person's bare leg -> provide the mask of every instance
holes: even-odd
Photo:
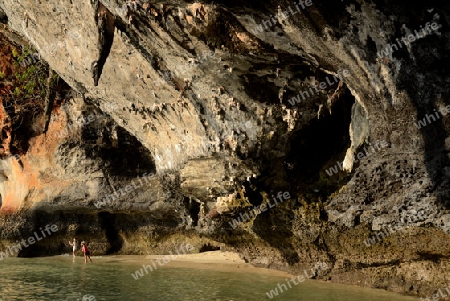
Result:
[[[89,255],[89,259],[92,264],[92,260]]]
[[[85,263],[87,263],[87,256],[85,256]]]

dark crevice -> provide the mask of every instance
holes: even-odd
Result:
[[[109,249],[105,253],[105,255],[108,255],[116,253],[122,249],[123,243],[123,239],[119,236],[118,231],[115,226],[115,215],[107,212],[99,212],[98,214],[99,222],[100,220],[101,229],[105,231],[106,237],[110,245]]]
[[[198,224],[200,209],[200,203],[196,201],[192,200],[192,198],[189,198],[185,197],[184,200],[185,206],[189,214],[193,221],[192,224],[193,226],[197,226]]]
[[[115,18],[107,8],[103,4],[99,2],[98,7],[98,13],[97,11],[96,21],[98,25],[100,54],[98,61],[93,63],[93,71],[94,85],[97,86],[102,73],[103,68],[108,57],[110,53],[114,38],[115,22]]]
[[[369,51],[365,52],[366,56],[364,59],[371,62],[375,62],[377,58],[376,55],[377,51],[377,47],[376,44],[373,39],[369,36],[367,38],[367,43],[366,45]]]
[[[7,26],[8,22],[8,17],[4,11],[0,8],[0,23],[6,24]]]
[[[211,251],[215,251],[220,250],[220,247],[212,246],[209,242],[208,244],[204,244],[199,250],[199,253]]]
[[[428,252],[418,252],[417,254],[421,256],[421,259],[423,259],[434,262],[435,263],[440,263],[444,258],[444,260],[449,257],[439,254],[435,254]]]
[[[263,202],[263,198],[261,194],[256,187],[257,186],[252,185],[252,183],[246,181],[246,182],[243,183],[243,185],[245,189],[245,193],[246,197],[248,197],[250,203],[254,206],[260,206]],[[251,181],[256,183],[256,181],[255,179],[251,179],[254,181]]]
[[[382,262],[384,263],[377,262],[369,264],[364,263],[360,262],[354,264],[357,266],[355,267],[360,269],[364,268],[368,268],[392,266],[398,266],[403,262],[399,259],[395,259],[397,260],[393,260],[386,262]]]

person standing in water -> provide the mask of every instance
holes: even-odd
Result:
[[[76,256],[77,244],[77,242],[75,238],[73,238],[73,242],[71,242],[69,241],[70,246],[74,247],[73,248],[73,258],[77,257]]]
[[[92,261],[90,257],[90,251],[85,244],[85,243],[83,240],[81,243],[82,249],[83,254],[84,252],[85,259],[85,263],[87,263],[87,259],[89,258],[89,259],[92,264]]]

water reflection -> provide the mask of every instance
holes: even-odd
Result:
[[[269,300],[265,293],[286,279],[280,277],[276,277],[266,273],[247,273],[237,269],[236,272],[224,272],[207,269],[193,269],[168,267],[156,270],[138,280],[134,280],[131,274],[141,267],[142,263],[122,262],[107,257],[99,259],[93,264],[84,264],[84,259],[80,257],[73,264],[71,256],[55,256],[57,257],[27,259],[9,258],[1,262],[0,277],[0,296],[2,301],[35,301],[56,301],[114,301],[118,300],[135,301],[179,301],[197,301],[201,300],[210,301],[254,301]],[[370,290],[354,287],[307,281],[284,292],[271,300],[343,301],[399,301],[418,300],[415,298],[404,297],[378,290]]]

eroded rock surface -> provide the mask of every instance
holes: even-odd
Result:
[[[73,89],[53,111],[47,133],[35,132],[17,161],[10,146],[17,137],[11,134],[7,110],[0,110],[4,156],[0,180],[2,245],[50,222],[58,223],[60,232],[48,246],[25,251],[18,256],[64,252],[61,236],[76,234],[92,238],[92,251],[102,253],[144,254],[169,251],[176,241],[190,241],[199,249],[207,243],[239,251],[245,259],[257,265],[298,272],[322,260],[331,264],[318,278],[385,289],[415,295],[429,295],[445,284],[443,275],[449,274],[450,194],[450,137],[448,77],[449,10],[445,5],[432,2],[417,4],[350,1],[333,2],[316,1],[285,18],[276,13],[295,4],[287,1],[204,3],[197,2],[97,1],[63,1],[39,3],[31,0],[3,0],[0,4],[0,20],[30,42],[54,71]],[[230,222],[262,204],[271,203],[279,192],[290,192],[290,198],[233,226]],[[415,30],[428,33],[407,44],[401,41]]]

